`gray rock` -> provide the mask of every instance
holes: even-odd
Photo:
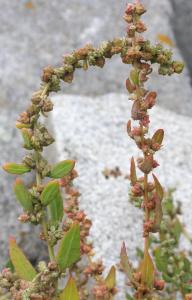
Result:
[[[142,229],[142,223],[143,215],[141,211],[131,205],[128,200],[129,181],[122,177],[105,179],[102,172],[106,167],[110,169],[119,166],[124,175],[129,173],[129,160],[132,156],[137,157],[140,153],[132,140],[127,136],[126,129],[127,121],[130,117],[130,104],[126,95],[112,94],[107,94],[96,98],[65,95],[54,97],[55,109],[52,116],[56,135],[58,150],[60,159],[70,158],[77,161],[76,165],[79,176],[76,183],[82,195],[80,199],[80,205],[92,220],[93,224],[91,235],[95,245],[96,257],[102,257],[108,271],[111,265],[119,263],[119,254],[122,241],[126,242],[130,259],[135,263],[135,247],[143,246]],[[192,120],[163,108],[157,107],[151,111],[151,133],[160,128],[165,128],[164,148],[156,155],[160,166],[155,172],[165,188],[176,187],[175,200],[181,200],[184,214],[183,220],[192,234],[191,205],[192,193],[191,185],[192,179],[192,145],[191,132]],[[117,273],[121,288],[124,280],[122,274]],[[116,299],[125,299],[123,289]]]
[[[159,76],[156,71],[153,75],[149,85],[154,89],[158,91],[159,97],[159,104],[164,107],[179,113],[189,115],[187,116],[192,116],[192,101],[189,100],[191,92],[190,82],[190,78],[189,73],[186,67],[182,76],[173,76],[165,78]],[[154,43],[158,43],[158,34],[163,34],[170,38],[175,45],[172,50],[173,50],[174,56],[177,60],[183,60],[181,53],[180,48],[176,46],[176,42],[173,29],[174,25],[172,28],[171,23],[172,19],[176,20],[177,16],[174,15],[174,11],[171,4],[170,0],[156,1],[147,1],[143,1],[148,10],[146,15],[144,15],[145,20],[148,25],[148,30],[146,34],[147,38]],[[169,48],[169,46],[165,44],[165,47]]]
[[[1,83],[1,102],[13,109],[20,111],[26,104],[26,102],[33,90],[37,89],[39,82],[39,78],[42,68],[48,64],[55,65],[61,64],[63,54],[90,42],[97,46],[101,41],[124,35],[125,31],[126,25],[122,18],[127,1],[123,0],[119,1],[112,0],[108,1],[97,0],[90,3],[86,0],[80,1],[79,0],[63,1],[56,0],[49,2],[45,0],[39,1],[32,1],[34,4],[34,9],[26,9],[24,2],[1,0],[1,4],[4,9],[1,13],[0,24],[0,41],[3,46],[0,51],[0,63],[2,67],[0,71]],[[128,67],[120,63],[120,58],[114,58],[110,64],[108,62],[104,70],[92,70],[88,73],[81,73],[77,72],[75,83],[64,88],[67,93],[71,93],[95,95],[113,92],[123,92],[124,88],[124,82],[128,72]],[[160,93],[160,102],[164,106],[187,115],[192,115],[191,92],[189,76],[186,69],[185,74],[182,78],[174,77],[163,82],[155,76],[153,82]],[[166,34],[174,40],[174,35],[170,23],[170,19],[174,18],[174,12],[169,0],[156,1],[150,0],[144,1],[148,10],[145,19],[149,29],[148,37],[152,38],[155,43],[158,33]],[[182,59],[179,50],[175,48],[177,58]],[[174,95],[182,96],[183,100],[181,104]]]
[[[191,1],[177,0],[171,0],[171,1],[173,8],[174,13],[171,17],[171,25],[174,31],[178,46],[181,50],[183,56],[188,66],[190,71],[190,76],[191,74],[192,64],[191,59],[191,55],[192,35],[191,21],[192,15],[192,3]]]
[[[13,191],[13,184],[16,177],[12,175],[5,173],[0,167],[0,175],[1,179],[0,188],[1,197],[0,208],[0,250],[1,254],[0,259],[0,266],[2,267],[7,262],[8,258],[8,240],[9,236],[14,236],[20,244],[32,262],[35,263],[40,259],[47,257],[47,252],[44,244],[39,240],[38,235],[39,227],[38,229],[33,226],[25,225],[21,225],[17,220],[17,218],[22,211],[22,210],[16,200]],[[24,154],[22,147],[20,151],[18,149],[22,144],[19,134],[18,130],[16,130],[15,125],[14,119],[16,119],[16,115],[14,111],[8,111],[2,109],[0,117],[0,163],[1,167],[5,162],[16,162],[20,163]],[[25,176],[26,182],[31,182],[32,178],[31,176]],[[38,252],[33,249],[39,249]]]

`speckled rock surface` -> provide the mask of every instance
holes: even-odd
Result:
[[[42,68],[48,64],[55,65],[61,64],[63,54],[72,51],[78,47],[91,42],[96,46],[102,41],[120,36],[124,36],[126,25],[122,18],[127,1],[123,0],[118,1],[114,0],[103,1],[99,0],[90,2],[86,0],[40,1],[36,0],[30,1],[33,5],[32,9],[26,8],[27,1],[8,0],[1,0],[2,9],[0,21],[0,41],[3,46],[0,51],[0,63],[1,67],[0,74],[1,82],[0,103],[15,109],[20,110],[25,104],[32,91],[38,87],[39,81],[38,79],[41,73]],[[107,64],[104,70],[91,71],[82,75],[78,72],[75,83],[70,86],[65,87],[66,93],[71,93],[95,95],[113,92],[123,92],[125,79],[128,73],[127,66],[120,64],[120,58],[114,58],[110,64]],[[160,93],[160,103],[166,107],[185,114],[192,115],[191,89],[189,83],[189,78],[187,70],[182,78],[167,79],[166,82],[158,78],[154,77],[154,83]],[[149,29],[147,36],[151,38],[155,44],[158,33],[168,35],[174,42],[174,37],[170,21],[174,16],[174,12],[169,0],[156,1],[150,0],[143,0],[149,12],[144,17]],[[173,48],[177,58],[182,59],[179,51],[177,47]],[[181,104],[174,95],[182,95],[183,100]]]
[[[191,59],[192,37],[192,29],[191,25],[192,13],[192,1],[178,0],[171,0],[172,5],[173,9],[173,13],[171,17],[171,27],[173,28],[177,42],[178,45],[182,52],[190,71],[190,76],[192,73],[192,63]]]
[[[52,117],[55,124],[55,128],[59,157],[61,159],[71,158],[78,160],[76,165],[79,175],[76,184],[82,194],[80,199],[81,207],[84,208],[88,215],[93,220],[93,225],[91,234],[94,241],[95,249],[98,257],[103,257],[107,269],[112,265],[119,262],[119,254],[122,241],[126,242],[128,249],[130,258],[135,262],[135,246],[141,246],[142,240],[142,213],[128,202],[128,195],[129,183],[123,176],[116,179],[112,178],[107,180],[103,176],[102,172],[106,167],[111,168],[118,166],[125,175],[129,172],[129,160],[131,156],[138,157],[139,153],[133,141],[128,138],[126,131],[126,123],[130,116],[130,103],[127,99],[127,95],[107,94],[103,96],[94,98],[64,95],[55,97],[55,109]],[[192,163],[192,135],[190,129],[192,125],[191,119],[162,108],[156,107],[151,112],[151,124],[152,132],[157,129],[161,128],[165,128],[165,135],[164,146],[161,152],[156,156],[161,166],[155,172],[165,187],[176,187],[175,200],[182,200],[184,215],[184,221],[192,234],[192,227],[191,211],[192,207]],[[124,299],[123,292],[115,299]],[[123,282],[122,275],[118,274],[121,283]]]

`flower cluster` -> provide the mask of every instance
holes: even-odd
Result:
[[[132,64],[132,68],[129,77],[126,81],[126,87],[129,93],[132,104],[131,116],[134,123],[138,122],[137,126],[132,126],[131,120],[128,121],[127,130],[129,137],[134,140],[137,146],[142,151],[142,156],[137,159],[137,167],[142,174],[141,178],[137,176],[135,158],[131,159],[130,175],[131,189],[131,195],[133,199],[139,197],[141,200],[140,205],[145,214],[143,228],[143,235],[145,240],[144,247],[144,255],[143,260],[136,273],[133,272],[131,278],[128,276],[132,285],[136,291],[135,295],[135,299],[143,299],[143,297],[149,297],[154,290],[162,290],[164,287],[164,281],[156,278],[155,267],[149,252],[149,236],[150,232],[159,232],[162,219],[162,202],[164,195],[164,191],[158,179],[153,172],[160,165],[154,158],[156,152],[161,150],[164,134],[163,129],[158,129],[151,138],[149,135],[149,128],[150,122],[149,111],[156,104],[157,98],[157,92],[146,89],[144,84],[148,79],[153,70],[151,64],[157,61],[160,65],[159,73],[165,75],[169,75],[182,71],[183,67],[182,63],[177,63],[180,67],[175,69],[176,63],[171,61],[171,52],[163,50],[161,46],[153,47],[138,34],[145,32],[147,28],[141,19],[141,15],[145,13],[145,7],[138,1],[134,4],[128,4],[124,18],[128,25],[127,32],[129,43],[131,46],[123,58],[123,62],[128,62]],[[123,246],[122,258],[123,264],[125,267],[124,255],[125,250]]]

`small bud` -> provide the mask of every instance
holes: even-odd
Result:
[[[136,88],[135,85],[132,84],[129,78],[126,80],[126,87],[129,93],[133,93],[134,92]]]
[[[51,262],[49,262],[48,265],[48,269],[51,271],[57,270],[57,263],[53,261]]]
[[[125,13],[128,14],[128,15],[133,13],[134,9],[134,5],[129,3],[126,8]]]
[[[131,112],[131,115],[133,120],[142,120],[143,116],[144,118],[145,112],[142,112],[140,108],[140,101],[136,100],[137,101],[134,101]]]
[[[131,136],[134,136],[132,137],[137,136],[141,136],[142,135],[142,131],[141,127],[134,127],[131,132]]]
[[[152,143],[151,148],[153,151],[157,151],[160,150],[161,146],[160,144],[156,143]]]
[[[131,190],[132,194],[136,197],[139,197],[143,195],[143,190],[141,185],[137,183],[131,188]]]
[[[132,23],[133,21],[133,16],[131,15],[125,14],[123,18],[124,18],[124,20],[128,23]]]
[[[83,224],[83,228],[87,230],[89,230],[91,228],[92,224],[91,220],[87,219],[86,219]]]
[[[152,168],[156,168],[160,165],[159,164],[156,160],[153,160],[152,166],[154,167]]]
[[[144,14],[146,11],[145,7],[139,2],[137,4],[136,2],[135,9],[137,14],[140,15]]]
[[[147,115],[145,115],[140,122],[144,127],[148,127],[149,123],[150,123],[149,116]]]
[[[146,31],[147,29],[144,23],[140,20],[136,23],[136,30],[138,33],[142,33]]]
[[[77,212],[76,216],[76,220],[80,222],[84,220],[85,216],[85,213],[82,211],[78,211],[80,212]]]
[[[37,105],[41,102],[42,98],[41,95],[42,91],[38,91],[34,93],[33,92],[31,100],[33,104]]]
[[[184,63],[175,61],[174,63],[173,61],[173,68],[175,72],[175,73],[179,74],[182,73],[182,72],[184,68]]]
[[[64,82],[69,83],[71,83],[73,80],[74,75],[73,72],[71,73],[67,73],[62,77],[64,78],[62,78]]]
[[[89,254],[92,250],[92,249],[91,245],[86,245],[86,244],[82,246],[81,249],[84,254]]]
[[[127,33],[129,37],[134,37],[135,35],[136,29],[135,25],[131,24],[132,25],[129,25],[127,29]]]
[[[18,218],[18,222],[19,221],[23,223],[26,223],[30,218],[30,216],[26,213],[21,214]]]
[[[38,268],[40,272],[44,272],[47,268],[46,263],[44,261],[40,261],[38,264]]]
[[[30,119],[29,114],[25,111],[21,113],[18,119],[18,122],[26,124],[29,124],[30,123]]]
[[[147,236],[149,232],[153,229],[153,225],[154,225],[153,221],[146,221],[144,224],[144,236]]]
[[[96,65],[101,68],[103,68],[105,64],[105,58],[104,57],[100,57],[96,59]]]
[[[151,92],[146,96],[145,101],[145,103],[148,109],[150,109],[155,105],[156,101],[157,93],[155,92]]]
[[[165,281],[163,280],[156,279],[154,282],[154,288],[157,290],[163,290],[165,286]]]
[[[44,112],[49,112],[53,110],[53,104],[51,100],[47,99],[46,99],[43,104],[42,109]]]
[[[50,81],[52,77],[53,74],[54,76],[54,69],[50,66],[49,66],[45,68],[44,67],[42,77],[42,81],[46,82],[46,83]]]
[[[146,174],[148,174],[152,171],[153,167],[153,158],[151,156],[147,156],[149,157],[145,157],[143,160],[143,158],[139,158],[138,161],[138,166],[141,171]]]

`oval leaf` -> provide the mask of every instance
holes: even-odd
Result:
[[[116,285],[116,270],[114,266],[112,266],[105,280],[105,283],[107,287],[109,290],[113,289]]]
[[[33,147],[31,143],[31,135],[28,129],[26,128],[24,128],[21,130],[24,143],[23,147],[29,150],[33,149]]]
[[[56,179],[64,177],[68,175],[73,169],[75,165],[75,161],[73,160],[66,160],[62,161],[55,165],[51,171],[48,176],[52,178],[55,178]]]
[[[152,260],[149,254],[148,250],[145,250],[144,254],[144,258],[141,264],[140,270],[141,272],[141,282],[149,288],[153,287],[152,286],[154,281],[155,271],[154,265]]]
[[[78,261],[80,257],[80,228],[79,224],[74,224],[71,228],[65,235],[63,239],[61,240],[57,256],[57,262],[61,270],[62,271],[71,266],[72,266],[72,264]]]
[[[152,138],[152,142],[155,143],[159,144],[160,146],[162,144],[164,137],[164,130],[162,129],[158,129],[154,134]]]
[[[126,80],[126,87],[129,93],[133,93],[135,91],[135,87],[131,82],[129,78]]]
[[[53,223],[57,223],[61,221],[63,217],[64,213],[63,199],[61,194],[60,189],[59,189],[58,193],[55,193],[54,201],[51,201],[50,205],[49,203],[49,209],[51,220]]]
[[[59,298],[59,300],[78,300],[80,299],[78,293],[78,292],[74,279],[71,277],[70,277],[64,289],[60,295]]]
[[[25,128],[30,128],[31,126],[31,124],[26,124],[18,122],[16,122],[16,128],[20,129]]]
[[[3,169],[7,172],[11,174],[15,174],[20,175],[25,173],[30,172],[30,168],[23,164],[9,163],[7,163],[3,165]]]
[[[16,273],[21,279],[29,281],[32,281],[36,275],[36,271],[35,270],[22,251],[18,246],[16,243],[15,239],[11,238],[9,242],[9,249],[11,261],[14,267]]]
[[[132,81],[135,85],[139,85],[140,81],[139,83],[139,71],[135,69],[132,69],[130,72],[130,77]]]
[[[165,254],[163,254],[163,250],[162,252],[161,247],[157,247],[154,251],[154,255],[156,267],[157,267],[158,271],[162,272],[167,273],[168,262],[169,256]]]
[[[121,249],[120,258],[121,262],[121,266],[123,269],[123,270],[127,276],[131,283],[133,280],[133,271],[130,263],[128,257],[125,244],[124,241]]]
[[[156,192],[158,197],[159,197],[160,201],[162,201],[164,196],[164,192],[163,188],[160,183],[156,176],[153,174],[153,177],[155,185]]]
[[[43,190],[41,194],[40,199],[43,205],[47,206],[49,204],[53,201],[55,201],[55,199],[60,197],[60,193],[59,182],[55,181],[52,181],[48,183]]]
[[[15,182],[14,189],[15,194],[17,199],[20,203],[24,209],[25,211],[29,211],[29,212],[33,210],[32,200],[32,196],[31,195],[25,186],[22,180],[21,180],[17,178]]]
[[[133,156],[131,160],[130,172],[130,176],[131,184],[134,185],[135,185],[137,181],[136,170],[134,159]]]

